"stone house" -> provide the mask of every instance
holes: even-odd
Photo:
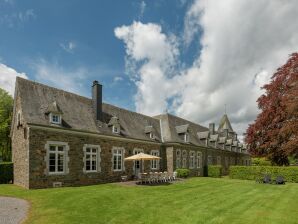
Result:
[[[14,171],[14,184],[29,188],[43,188],[59,186],[77,186],[120,181],[123,175],[133,179],[142,169],[146,172],[163,171],[173,172],[177,168],[189,168],[192,176],[202,176],[204,167],[210,164],[221,164],[225,170],[231,165],[239,164],[244,165],[249,165],[250,157],[245,148],[237,139],[237,135],[233,130],[227,116],[223,117],[216,132],[214,124],[210,124],[208,128],[170,114],[164,114],[152,117],[130,111],[102,102],[102,86],[95,80],[92,86],[92,99],[84,97],[18,77],[16,81],[12,127],[11,131]],[[133,162],[124,162],[124,158],[140,152],[160,156],[161,161],[146,161],[143,165],[139,161]]]

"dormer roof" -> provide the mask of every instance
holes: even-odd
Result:
[[[209,136],[209,131],[204,131],[202,132],[198,132],[197,134],[199,139],[207,139]]]
[[[174,127],[176,128],[176,132],[179,134],[183,134],[188,132],[189,124],[184,124],[186,125],[181,125]]]
[[[63,114],[62,110],[61,110],[56,101],[53,101],[53,102],[49,104],[47,109],[46,112],[47,114],[52,113],[59,114]]]
[[[108,126],[120,125],[118,124],[120,124],[119,119],[118,117],[114,116],[110,119],[110,120],[108,124]]]

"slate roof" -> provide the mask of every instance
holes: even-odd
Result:
[[[51,126],[48,115],[49,108],[53,107],[53,102],[59,105],[59,109],[62,113],[62,127],[84,131],[113,135],[111,127],[107,127],[113,116],[119,119],[121,130],[120,134],[127,137],[151,141],[161,141],[160,132],[159,120],[151,117],[117,107],[109,104],[103,103],[102,107],[103,113],[103,121],[96,121],[94,118],[94,114],[92,106],[92,100],[88,98],[71,93],[35,82],[24,79],[18,77],[16,83],[16,91],[21,98],[22,113],[24,120],[28,123]],[[156,138],[153,140],[148,137],[144,131],[145,127],[151,125],[155,131]]]
[[[61,127],[56,125],[52,125],[49,120],[49,112],[54,112],[62,114],[62,123],[61,128],[66,128],[109,135],[116,135],[131,138],[156,142],[173,142],[184,143],[184,139],[182,134],[187,132],[189,135],[189,144],[197,145],[201,145],[200,138],[209,138],[209,128],[200,125],[184,119],[167,113],[152,117],[134,112],[105,103],[102,104],[102,121],[95,120],[92,99],[41,84],[18,77],[16,83],[16,92],[21,100],[22,113],[24,120],[28,123],[48,126]],[[210,141],[214,141],[219,138],[219,143],[226,143],[226,138],[223,138],[221,130],[227,128],[231,133],[233,130],[226,114],[220,121],[219,131],[210,136]],[[112,125],[120,125],[120,134],[112,133]],[[151,139],[148,134],[151,132],[155,135],[154,139]],[[232,145],[232,139],[228,139],[227,144]]]
[[[209,129],[200,125],[184,119],[167,113],[167,114],[158,115],[153,118],[160,119],[161,123],[161,130],[163,137],[163,141],[166,142],[179,142],[183,143],[184,139],[177,132],[177,126],[181,126],[185,128],[187,124],[187,128],[189,135],[189,143],[192,144],[196,145],[200,145],[199,140],[197,134],[199,132],[208,131]]]

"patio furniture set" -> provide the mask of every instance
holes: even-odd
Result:
[[[137,184],[150,184],[148,185],[154,184],[158,184],[169,183],[174,181],[177,180],[177,172],[174,172],[171,174],[167,172],[150,172],[148,173],[140,173],[139,175]]]

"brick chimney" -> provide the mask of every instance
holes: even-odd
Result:
[[[101,120],[102,118],[102,86],[97,80],[93,81],[92,90],[92,100],[93,108],[96,120]]]
[[[209,123],[209,131],[210,135],[216,134],[215,133],[215,123]]]

